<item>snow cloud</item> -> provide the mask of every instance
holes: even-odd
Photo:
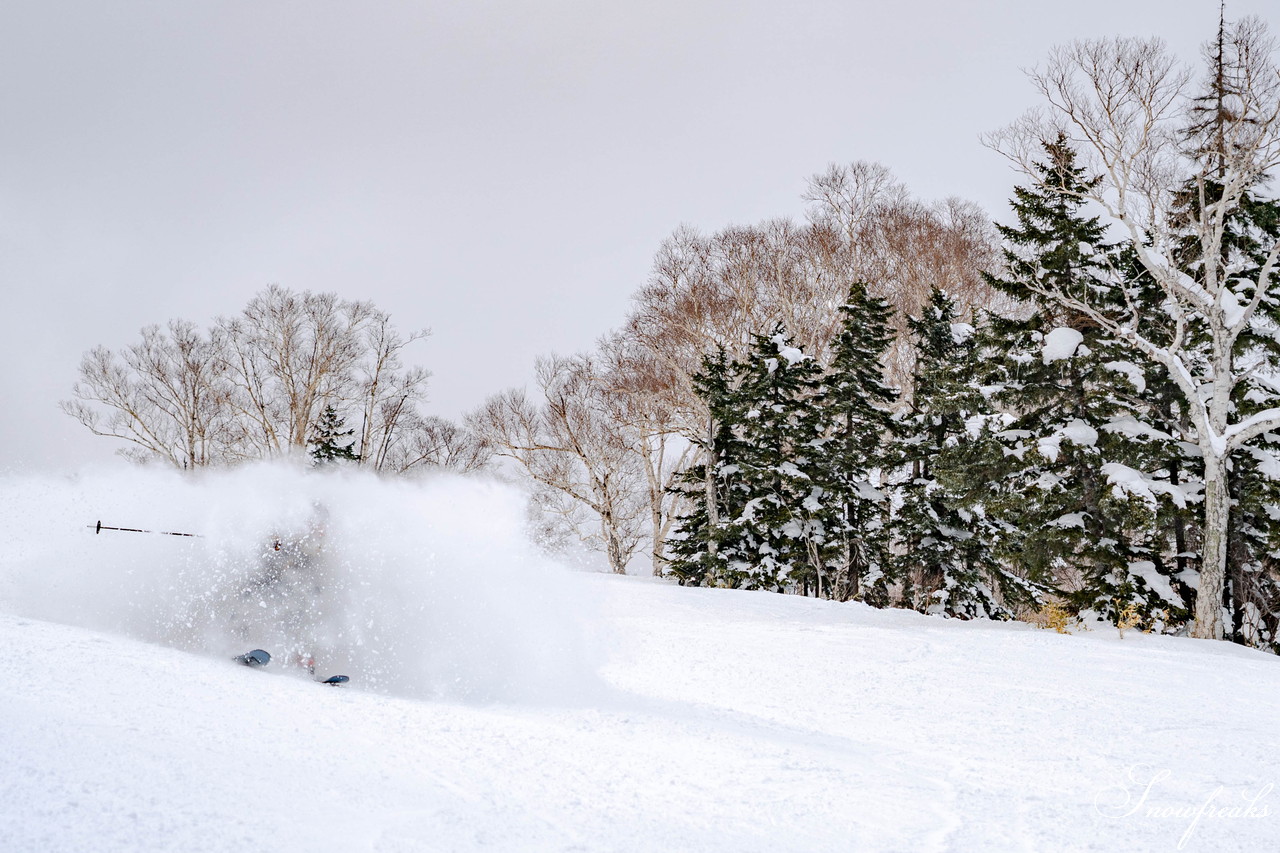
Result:
[[[318,674],[344,673],[371,689],[411,696],[485,700],[533,699],[573,693],[594,683],[594,663],[586,637],[592,604],[566,570],[540,553],[525,536],[523,496],[498,482],[444,475],[419,481],[387,480],[351,470],[324,473],[277,463],[190,475],[160,469],[106,468],[67,477],[14,476],[0,479],[0,608],[21,615],[105,630],[212,655],[232,655],[258,646],[270,651],[283,669],[295,655],[314,655]],[[199,538],[92,530],[99,520],[103,525],[200,534]]]

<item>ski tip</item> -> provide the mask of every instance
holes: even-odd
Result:
[[[246,666],[259,667],[267,665],[271,659],[271,655],[263,649],[256,649],[233,658],[235,661]]]
[[[350,680],[348,676],[344,675],[335,675],[321,681],[322,683],[336,686],[346,684]]]

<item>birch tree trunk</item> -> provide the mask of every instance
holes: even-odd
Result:
[[[708,529],[710,533],[708,540],[708,552],[713,562],[718,554],[718,543],[717,534],[720,524],[715,478],[716,474],[715,427],[714,417],[708,416],[707,427],[704,473],[704,483]]]
[[[1226,460],[1215,454],[1205,454],[1205,520],[1203,549],[1192,636],[1205,639],[1219,639],[1223,638],[1222,603],[1227,560],[1228,527],[1230,500],[1228,489]]]

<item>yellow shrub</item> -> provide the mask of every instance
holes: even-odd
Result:
[[[1039,627],[1045,629],[1051,629],[1060,634],[1070,634],[1076,617],[1061,601],[1055,599],[1049,601],[1045,606],[1028,620]]]
[[[1136,604],[1131,602],[1127,605],[1122,607],[1118,598],[1115,602],[1118,609],[1116,626],[1119,632],[1120,638],[1123,639],[1125,631],[1142,626],[1143,618],[1139,612]]]

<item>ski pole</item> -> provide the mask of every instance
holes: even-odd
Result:
[[[105,530],[123,532],[134,532],[148,534],[165,535],[196,538],[204,538],[201,534],[179,532],[159,531],[123,527],[105,526],[100,520],[94,525],[88,525],[89,529],[94,529],[96,535]]]

